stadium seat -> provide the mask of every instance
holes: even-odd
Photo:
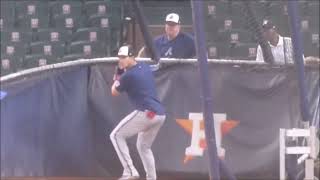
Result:
[[[301,27],[300,25],[301,29],[302,32],[310,31],[311,27],[310,28],[311,24],[310,19],[311,18],[304,16],[302,17],[301,18]]]
[[[71,40],[72,31],[62,28],[48,28],[46,29],[40,29],[36,32],[34,34],[34,39],[35,41],[52,42],[59,41],[63,42],[67,42]]]
[[[37,67],[43,66],[48,64],[52,64],[57,62],[56,58],[52,56],[40,54],[33,54],[31,55],[26,55],[23,62],[23,68],[26,69]]]
[[[308,16],[310,23],[310,29],[313,31],[319,31],[319,10],[320,6],[319,8],[320,2],[318,1],[308,1],[307,5],[306,6],[306,16]]]
[[[104,1],[86,1],[84,5],[84,9],[87,16],[88,17],[90,17],[94,15],[109,15],[111,10],[111,2],[108,0]]]
[[[288,16],[279,16],[273,15],[265,18],[268,19],[272,20],[272,21],[275,25],[279,33],[284,36],[290,36],[290,27],[289,20]],[[261,23],[262,25],[262,22]]]
[[[311,17],[313,17],[319,21],[319,14],[320,2],[318,1],[309,1],[306,8],[307,14],[308,15]]]
[[[231,6],[231,14],[232,16],[237,18],[239,22],[237,22],[243,26],[241,27],[248,30],[253,28],[252,23],[253,25],[253,20],[259,23],[262,23],[263,19],[264,19],[267,17],[268,13],[268,7],[266,2],[264,1],[248,1],[249,8],[250,7],[251,7],[251,11],[253,14],[253,16],[249,18],[248,16],[247,18],[247,13],[248,13],[250,9],[248,9],[248,8],[244,2],[232,1]]]
[[[289,36],[290,32],[290,28],[288,12],[287,4],[286,2],[276,1],[272,1],[272,2],[269,7],[269,11],[270,13],[268,17],[268,18],[272,20],[282,35]]]
[[[224,17],[228,15],[230,15],[230,7],[228,3],[227,2],[219,1],[204,1],[205,6],[205,10],[204,10],[206,18],[213,18],[220,17]]]
[[[317,32],[312,32],[311,35],[311,40],[312,44],[313,44],[317,45],[315,44],[319,45],[319,31]]]
[[[16,3],[16,13],[17,19],[25,18],[26,17],[30,16],[36,18],[36,17],[38,18],[49,17],[49,5],[47,1],[41,1],[31,0],[29,1],[20,1]]]
[[[272,1],[268,6],[269,10],[268,8],[270,14],[268,15],[281,16],[287,16],[288,14],[287,3],[280,1]]]
[[[239,29],[233,29],[229,30],[223,30],[218,32],[218,37],[217,41],[220,42],[233,43],[231,44],[242,43],[249,43],[254,42],[254,38],[252,34],[249,32],[245,30]]]
[[[14,72],[15,70],[13,66],[12,68],[11,61],[8,59],[2,59],[1,57],[1,76],[3,76]]]
[[[1,8],[0,23],[0,27],[1,31],[3,29],[13,28],[15,23],[15,6],[13,1],[0,1]]]
[[[299,0],[298,3],[299,10],[299,14],[302,16],[304,16],[308,15],[308,8],[307,10],[309,0]]]
[[[84,21],[82,16],[66,15],[58,15],[54,17],[53,22],[53,27],[58,28],[63,28],[68,29],[72,31],[74,31],[79,28],[84,26]]]
[[[309,42],[304,42],[304,56],[307,57],[309,56],[320,57],[319,54],[319,48],[320,48],[319,44],[313,44]]]
[[[319,16],[318,18],[316,17],[311,17],[310,22],[310,30],[315,32],[319,32],[319,25],[320,27],[319,22]]]
[[[258,22],[262,21],[268,14],[268,7],[266,1],[250,1],[250,4],[252,8],[254,14]],[[233,11],[235,11],[234,9]]]
[[[303,36],[304,47],[304,51],[305,57],[308,56],[315,56],[319,57],[319,31],[315,32],[309,31],[305,31],[307,32],[303,32],[302,36]]]
[[[89,28],[81,28],[76,31],[72,36],[72,41],[84,41],[95,42],[100,43],[105,45],[105,55],[110,55],[112,41],[110,37],[110,33],[109,28],[98,28],[93,27]]]
[[[57,42],[37,42],[31,43],[30,47],[31,51],[31,54],[40,54],[54,57],[59,58],[63,57],[65,53],[65,45],[64,43],[60,41],[55,41]]]
[[[219,16],[221,17],[216,17],[208,18],[206,22],[206,25],[207,31],[215,33],[217,33],[217,31],[222,30],[240,29],[244,29],[245,27],[245,20],[243,17],[229,16]]]
[[[225,18],[224,16],[222,23],[224,23],[219,26],[224,28],[220,28],[225,30],[238,29],[244,29],[245,27],[245,18],[242,17],[244,16],[226,16]]]
[[[6,18],[15,17],[15,2],[13,1],[5,1],[1,0],[0,3],[1,17]]]
[[[175,12],[175,13],[179,14],[181,23],[183,25],[191,25],[192,23],[192,11],[190,7],[144,7],[143,9],[147,20],[147,24],[152,25],[163,25],[167,14]]]
[[[97,28],[93,27],[91,28],[81,28],[76,31],[72,36],[72,41],[88,41],[93,42],[110,43],[110,33],[109,29],[101,28]]]
[[[288,1],[266,1],[269,3],[266,3],[269,9],[269,13],[274,14],[278,14],[279,16],[288,15]],[[297,0],[299,13],[301,15],[305,15],[306,11],[307,4],[308,0],[299,0],[298,2]]]
[[[24,16],[26,17],[22,17],[17,20],[17,24],[18,28],[23,29],[29,30],[33,30],[41,28],[48,28],[49,26],[49,16]]]
[[[110,16],[106,15],[95,15],[91,16],[88,20],[88,26],[91,27],[108,28],[110,28]]]
[[[308,32],[304,32],[303,35],[304,41],[310,42],[310,43],[315,45],[319,44],[319,32],[315,32],[309,31]]]
[[[254,60],[256,59],[257,49],[258,44],[252,43],[239,43],[231,46],[230,51],[230,55],[232,59],[243,60]]]
[[[239,1],[240,2],[232,1],[230,4],[230,14],[234,16],[243,17],[244,17],[245,13],[245,11],[244,13],[246,7],[245,7],[243,2]]]
[[[230,45],[226,43],[213,43],[209,42],[208,45],[208,57],[212,59],[224,59],[228,58],[228,57],[230,53]]]
[[[190,8],[190,0],[179,0],[175,1],[169,0],[141,0],[142,5],[146,7],[153,7],[157,6],[162,7],[176,7],[189,6]]]
[[[30,43],[32,40],[32,33],[24,30],[16,29],[7,29],[3,31],[1,31],[1,42],[13,42]]]
[[[102,57],[106,55],[108,53],[106,48],[104,44],[98,42],[80,41],[76,41],[78,42],[73,42],[69,45],[68,50],[68,54],[82,54],[83,56],[84,57],[89,58],[98,57]]]
[[[28,48],[29,48],[28,44],[26,44],[19,42],[2,42],[1,45],[1,56],[6,57],[22,57],[27,53],[29,52]]]
[[[20,62],[19,58],[11,56],[12,57],[6,56],[1,56],[1,76],[7,75],[8,74],[13,73],[20,69],[21,69],[21,60]]]
[[[51,11],[53,17],[58,16],[63,16],[61,15],[67,16],[71,16],[78,17],[82,15],[82,2],[80,1],[74,1],[70,0],[68,1],[53,1],[50,3]]]
[[[318,18],[314,17],[306,16],[302,16],[301,19],[301,30],[302,32],[311,31],[315,32],[319,31],[319,16]]]
[[[223,28],[222,27],[221,25],[223,24],[224,20],[224,18],[218,17],[211,17],[206,19],[205,27],[207,34],[208,41],[209,40],[215,41],[217,38],[218,33],[219,29]]]
[[[4,29],[10,29],[14,28],[14,26],[15,22],[13,18],[12,19],[6,18],[4,18],[0,17],[0,30],[2,31]]]
[[[18,2],[16,4],[16,11],[17,27],[21,29],[25,29],[29,30],[33,29],[44,28],[49,27],[49,6],[48,2],[32,0],[28,1],[24,1]]]
[[[82,53],[77,53],[75,54],[69,54],[64,56],[63,59],[64,62],[68,61],[72,61],[82,59],[89,58]]]

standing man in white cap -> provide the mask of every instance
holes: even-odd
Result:
[[[135,110],[124,118],[120,122],[114,129],[110,135],[111,140],[119,158],[124,169],[122,176],[119,180],[139,179],[139,174],[133,164],[126,141],[126,139],[135,135],[138,134],[137,143],[137,148],[145,170],[147,180],[157,180],[154,156],[151,150],[151,146],[158,132],[165,120],[165,112],[164,108],[158,99],[153,73],[151,67],[147,64],[135,60],[131,46],[122,46],[119,50],[118,55],[119,61],[114,78],[114,82],[111,88],[111,92],[113,96],[117,96],[122,92],[126,92],[131,103],[134,106]]]
[[[194,56],[196,55],[195,44],[194,39],[189,34],[182,32],[181,31],[181,24],[179,15],[175,13],[171,13],[166,16],[165,23],[165,34],[162,35],[154,39],[155,46],[158,53],[162,58],[186,58],[184,59],[196,57]],[[142,55],[143,51],[146,55],[148,53],[144,47],[142,50],[140,50],[139,54]]]

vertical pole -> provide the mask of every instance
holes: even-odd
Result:
[[[288,1],[288,12],[290,21],[292,36],[292,42],[294,53],[294,58],[295,62],[298,72],[298,78],[300,93],[300,107],[303,121],[308,122],[310,121],[310,116],[307,97],[307,92],[306,88],[305,75],[304,62],[303,55],[302,38],[300,28],[300,18],[298,8],[298,1],[290,1],[292,0]]]
[[[311,179],[309,180],[315,179],[314,176],[314,160],[312,159],[306,159],[305,162],[305,175],[304,179],[307,180],[308,180]]]
[[[138,52],[136,51],[137,49],[136,34],[136,20],[134,16],[132,16],[131,27],[132,25],[132,43],[134,47],[135,52]]]
[[[285,162],[285,154],[286,156],[285,151],[286,147],[284,146],[286,145],[285,140],[285,135],[286,137],[285,132],[286,134],[285,129],[280,129],[279,138],[279,148],[280,170],[280,180],[284,180],[286,179]]]
[[[133,10],[134,10],[136,14],[137,22],[138,22],[146,45],[150,51],[152,57],[151,58],[157,62],[161,59],[160,58],[157,52],[150,33],[148,30],[147,24],[146,23],[146,19],[143,12],[141,7],[140,0],[130,0],[131,4],[132,2]]]
[[[219,160],[217,154],[217,150],[214,129],[212,96],[210,92],[210,88],[208,76],[208,65],[206,53],[205,33],[204,30],[203,14],[202,10],[203,6],[203,1],[199,0],[191,0],[192,5],[193,17],[193,25],[196,37],[196,49],[197,53],[201,79],[202,88],[203,104],[204,117],[205,129],[205,134],[208,147],[209,160],[210,180],[220,180],[219,165]]]
[[[311,159],[315,160],[316,158],[317,160],[317,155],[316,151],[317,153],[316,147],[317,145],[316,140],[317,142],[317,132],[316,134],[317,130],[316,127],[312,126],[310,128],[310,135],[308,143],[308,147],[309,146],[311,150],[310,155]]]

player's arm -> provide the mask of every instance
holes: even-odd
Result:
[[[120,95],[120,90],[118,89],[121,89],[120,84],[120,80],[121,76],[124,72],[124,70],[119,68],[119,66],[117,66],[115,70],[115,75],[114,73],[113,80],[114,80],[113,84],[111,88],[111,92],[112,96],[116,96]]]
[[[117,80],[115,80],[111,88],[111,92],[112,96],[119,96],[120,94],[120,93],[117,89],[117,88],[120,84],[121,83]]]

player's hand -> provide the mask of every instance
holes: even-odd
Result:
[[[318,57],[308,56],[310,57],[306,57],[305,60],[305,64],[310,65],[319,65],[320,63],[320,59]]]
[[[113,78],[114,81],[119,80],[121,75],[124,73],[124,69],[122,69],[118,66],[116,66],[115,71]]]

